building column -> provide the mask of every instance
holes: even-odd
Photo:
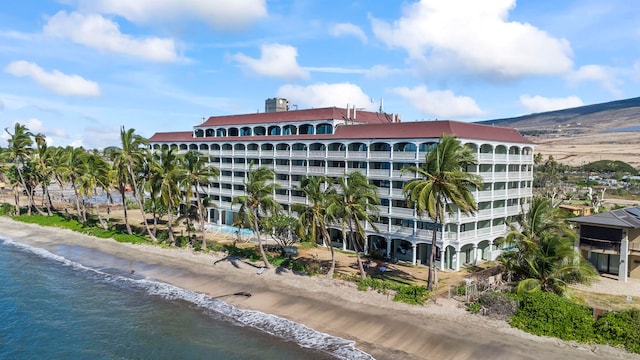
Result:
[[[459,271],[460,270],[459,257],[459,250],[455,249],[452,258],[452,262],[456,263],[455,264],[454,269],[455,271]]]
[[[627,282],[628,275],[628,264],[629,244],[627,231],[625,228],[623,231],[623,236],[620,247],[620,254],[619,277],[619,282]]]
[[[412,244],[412,263],[415,267],[416,263],[416,254],[417,246],[416,244]]]
[[[392,240],[390,238],[386,238],[386,257],[391,259],[391,244]]]
[[[445,249],[443,246],[440,250],[440,260],[441,258],[440,265],[440,270],[444,270],[445,268],[446,257],[445,256]]]
[[[477,265],[478,255],[478,246],[477,244],[473,244],[473,248],[472,252],[473,254],[473,258],[472,262],[473,266],[475,266]]]
[[[494,260],[493,255],[493,240],[489,240],[488,250],[487,254],[487,258],[489,261],[493,261]]]

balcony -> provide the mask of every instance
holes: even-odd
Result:
[[[480,153],[479,155],[478,162],[483,163],[492,162],[493,160],[493,153]]]
[[[507,154],[495,154],[494,157],[494,161],[497,163],[506,163],[508,158]]]
[[[293,150],[295,151],[291,151],[291,157],[294,158],[306,158],[307,156],[307,151]]]
[[[325,168],[323,167],[319,167],[309,166],[309,173],[315,175],[323,175],[325,172]]]
[[[318,158],[325,158],[326,156],[326,151],[322,150],[313,150],[309,151],[309,157]]]
[[[328,151],[327,153],[327,157],[334,158],[346,158],[346,152],[342,151]]]
[[[276,150],[276,154],[275,155],[276,157],[280,157],[289,158],[290,156],[290,151],[288,150]]]
[[[521,174],[520,176],[520,172],[516,171],[511,171],[513,172],[509,172],[508,175],[509,180],[513,181],[516,180],[520,180]]]
[[[392,234],[409,236],[413,236],[414,233],[413,228],[406,227],[395,225],[391,225],[390,228],[390,233]]]
[[[291,196],[291,203],[300,203],[304,204],[306,200],[306,198],[305,197],[295,196]]]
[[[345,168],[337,167],[330,167],[328,168],[327,169],[327,175],[336,175],[340,176],[344,174],[345,172]]]
[[[305,166],[291,166],[291,173],[306,174],[307,170],[307,167]]]
[[[390,213],[394,215],[396,215],[408,217],[413,217],[414,215],[414,209],[410,208],[392,207],[391,208]]]
[[[601,250],[608,251],[616,253],[620,253],[620,242],[616,242],[607,240],[597,239],[584,237],[580,236],[580,246],[581,248]]]
[[[479,201],[487,200],[492,199],[492,191],[490,190],[486,190],[484,191],[479,191],[477,194],[476,200]]]
[[[493,177],[494,181],[506,180],[507,178],[507,173],[505,172],[494,172]]]
[[[388,169],[370,169],[368,173],[370,177],[371,176],[388,177],[389,177],[390,173],[390,170]],[[362,170],[364,169],[359,169]]]
[[[415,160],[416,158],[416,153],[414,152],[405,152],[399,151],[397,152],[393,152],[393,159],[410,160]]]
[[[391,195],[394,197],[400,197],[404,198],[404,194],[402,189],[394,188],[392,188],[391,191]]]
[[[496,198],[502,198],[506,197],[507,193],[506,189],[498,189],[493,191],[493,197]]]
[[[367,152],[365,151],[349,151],[347,154],[347,158],[352,159],[365,159],[367,156]]]
[[[391,152],[389,151],[370,151],[369,154],[369,158],[372,159],[390,159]]]

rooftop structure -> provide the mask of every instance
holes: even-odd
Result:
[[[243,194],[243,181],[251,163],[272,168],[276,174],[275,181],[282,187],[273,194],[275,198],[288,212],[292,203],[303,203],[307,200],[297,188],[303,176],[320,175],[339,177],[354,171],[362,172],[377,188],[382,202],[377,227],[379,231],[366,227],[365,251],[416,264],[427,262],[434,225],[426,216],[418,217],[414,209],[408,207],[401,189],[409,177],[400,170],[408,165],[419,165],[442,135],[453,135],[475,152],[478,163],[467,170],[483,177],[483,185],[473,191],[479,210],[475,215],[454,214],[447,217],[438,233],[436,259],[440,269],[458,270],[461,265],[495,259],[501,251],[496,245],[496,239],[506,234],[508,222],[526,208],[532,195],[533,165],[533,145],[514,129],[452,121],[400,122],[398,115],[376,112],[362,111],[350,106],[312,109],[211,117],[188,132],[155,133],[150,139],[151,149],[172,148],[183,152],[195,150],[208,158],[208,163],[220,169],[221,176],[209,184],[206,191],[218,208],[210,208],[209,221],[221,224],[232,224],[237,211],[231,204],[233,197]],[[347,250],[350,245],[343,243],[338,227],[330,230],[333,245]]]

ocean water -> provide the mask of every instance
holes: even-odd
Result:
[[[337,359],[372,359],[369,355],[354,348],[352,342],[317,332],[304,326],[271,315],[238,309],[211,297],[139,277],[127,271],[127,267],[93,268],[41,249],[17,243],[0,235],[0,359]],[[60,245],[56,253],[71,254],[76,249]],[[92,257],[110,255],[93,253]],[[112,258],[108,263],[119,265]]]

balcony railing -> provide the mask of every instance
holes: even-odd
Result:
[[[349,151],[347,155],[347,158],[352,159],[363,159],[367,157],[367,152],[363,151]]]
[[[580,247],[586,247],[592,249],[605,250],[607,251],[620,252],[620,242],[615,242],[607,240],[597,239],[584,237],[580,237]]]
[[[370,151],[369,153],[369,157],[373,159],[390,159],[390,156],[391,152],[389,151]]]
[[[369,171],[369,175],[372,176],[384,176],[388,177],[390,174],[390,170],[388,169],[370,169]],[[365,169],[360,169],[363,170]]]
[[[346,158],[346,152],[342,151],[328,151],[327,153],[327,157],[336,158]]]
[[[393,152],[393,158],[396,159],[409,159],[414,160],[416,157],[416,153],[414,152],[405,152],[400,151],[396,152]]]

